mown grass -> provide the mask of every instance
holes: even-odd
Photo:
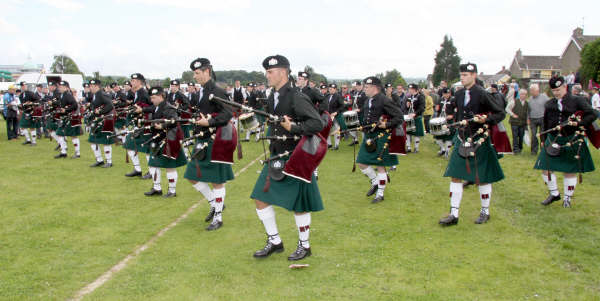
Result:
[[[311,238],[313,256],[303,261],[311,266],[302,270],[289,270],[287,257],[295,248],[297,233],[292,214],[277,207],[277,220],[286,250],[265,260],[255,260],[251,254],[264,244],[265,234],[249,196],[261,167],[255,164],[228,184],[223,228],[215,232],[204,231],[205,204],[162,237],[121,272],[87,298],[91,300],[397,300],[592,300],[600,298],[600,233],[599,172],[584,175],[584,182],[576,187],[574,208],[564,209],[558,204],[546,208],[538,204],[548,194],[539,173],[532,169],[535,157],[530,155],[506,156],[500,161],[507,179],[494,185],[490,223],[483,225],[472,224],[481,207],[477,188],[466,189],[461,208],[461,220],[458,226],[445,229],[437,225],[438,219],[448,212],[448,179],[441,177],[447,162],[435,156],[437,149],[429,136],[422,144],[421,153],[401,157],[397,172],[392,172],[384,202],[373,206],[364,194],[370,185],[360,172],[352,173],[352,148],[343,144],[339,151],[329,152],[320,167],[319,184],[326,210],[312,215]],[[147,198],[142,195],[151,182],[122,177],[131,167],[124,163],[124,150],[115,148],[115,167],[109,170],[88,168],[93,160],[88,144],[83,142],[82,160],[54,160],[54,144],[44,140],[35,148],[2,141],[1,167],[4,172],[0,184],[3,193],[0,218],[0,299],[65,299],[96,278],[183,213],[202,197],[183,178],[181,168],[177,199]],[[233,166],[237,171],[262,153],[262,145],[251,142],[244,144],[245,158]],[[595,161],[600,163],[598,150],[591,150]],[[6,138],[3,124],[0,139]],[[558,184],[562,191],[562,176]]]

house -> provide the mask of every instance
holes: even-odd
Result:
[[[561,74],[561,60],[559,56],[544,56],[522,55],[521,49],[518,49],[513,59],[509,69],[511,74],[518,79],[522,79],[532,81],[545,81],[551,78],[552,76]]]
[[[483,82],[485,87],[487,87],[491,85],[492,84],[502,84],[510,82],[511,78],[509,74],[506,73],[501,71],[495,74],[488,75],[484,75],[482,71],[477,77],[479,79]],[[503,70],[505,70],[504,67]]]
[[[562,74],[568,74],[572,72],[576,72],[580,68],[580,64],[581,52],[584,46],[589,43],[594,41],[600,38],[600,36],[586,35],[583,34],[583,29],[578,27],[573,31],[573,32],[560,58],[561,58]]]

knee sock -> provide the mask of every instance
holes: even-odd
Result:
[[[264,226],[270,242],[277,245],[281,243],[281,239],[279,235],[275,216],[275,212],[272,206],[269,206],[263,209],[256,209],[257,214],[259,218],[262,222]]]
[[[139,158],[135,151],[131,150],[127,150],[127,154],[128,154],[134,167],[134,170],[138,172],[141,172],[141,170]]]
[[[299,235],[299,242],[301,243],[304,248],[310,248],[309,239],[309,235],[311,220],[311,214],[312,213],[308,212],[303,214],[298,215],[294,215]]]
[[[222,221],[222,214],[224,203],[226,192],[225,187],[214,189],[213,188],[214,201],[215,213],[213,217],[213,221]]]
[[[361,172],[368,177],[371,182],[371,185],[377,185],[377,176],[374,170],[371,166],[366,167],[368,168],[362,169],[361,168]]]
[[[383,173],[378,173],[377,176],[377,181],[378,187],[376,196],[384,197],[384,192],[386,185],[387,175],[384,171]]]
[[[207,200],[211,208],[214,207],[214,199],[212,191],[207,183],[202,182],[198,182],[192,186],[204,196]]]
[[[78,138],[73,138],[72,141],[75,150],[74,154],[76,155],[80,155],[80,139]]]
[[[459,217],[459,210],[463,192],[463,184],[461,183],[457,183],[451,182],[450,185],[450,196],[451,210],[451,214],[456,217]]]
[[[166,174],[168,181],[168,192],[171,193],[176,193],[176,188],[178,176],[177,170],[171,172],[167,172]]]
[[[97,162],[101,162],[103,161],[101,153],[99,149],[99,145],[95,144],[90,144],[91,147],[93,151]]]
[[[106,163],[111,164],[112,162],[112,146],[110,145],[104,145],[104,147],[103,147],[105,155]]]
[[[488,215],[490,214],[489,207],[491,199],[492,191],[492,184],[487,184],[483,185],[479,185],[479,190],[481,202],[481,212],[482,212]]]
[[[557,196],[560,194],[558,189],[557,182],[556,174],[552,173],[549,181],[547,175],[542,174],[542,177],[547,186],[548,189],[550,194],[553,196]]]

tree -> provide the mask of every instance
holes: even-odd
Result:
[[[441,49],[436,52],[435,60],[435,65],[432,77],[433,85],[438,86],[442,80],[449,82],[453,81],[459,78],[459,73],[460,57],[458,56],[456,47],[453,44],[452,38],[445,34],[443,43],[440,45]]]
[[[398,70],[394,69],[393,70],[387,71],[385,73],[379,73],[374,76],[379,77],[377,78],[381,79],[383,85],[390,83],[395,87],[399,85],[405,86],[408,84],[407,83]]]
[[[306,73],[310,74],[310,80],[314,81],[318,86],[318,83],[322,82],[327,83],[327,78],[322,74],[316,73],[314,70],[314,68],[308,65],[304,67],[304,72],[308,72]]]
[[[73,74],[83,74],[79,69],[76,63],[69,57],[63,54],[59,55],[53,55],[54,60],[52,64],[50,69],[52,73]]]
[[[581,53],[581,57],[580,61],[581,65],[580,71],[580,75],[584,83],[588,82],[590,79],[597,83],[600,83],[600,39],[596,39],[596,40],[592,42],[585,45]]]

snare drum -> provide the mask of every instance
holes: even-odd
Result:
[[[414,119],[408,115],[404,115],[404,120],[406,123],[406,132],[415,132],[416,130],[416,124]]]
[[[447,126],[447,121],[445,117],[435,117],[437,118],[432,118],[429,123],[430,125],[430,130],[432,135],[435,136],[441,136],[450,134],[450,130]]]
[[[359,125],[359,122],[358,115],[357,111],[347,111],[343,113],[343,117],[347,127],[355,127]]]
[[[249,113],[247,113],[240,115],[239,120],[241,126],[244,131],[249,131],[258,128],[260,125],[253,111]]]

